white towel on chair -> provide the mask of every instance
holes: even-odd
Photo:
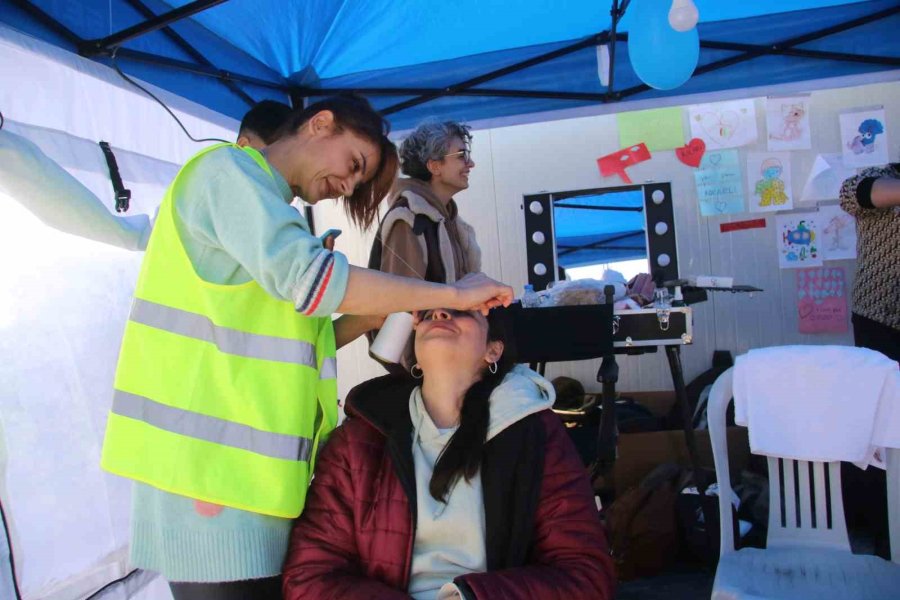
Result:
[[[751,450],[755,453],[799,460],[852,462],[862,467],[881,463],[875,455],[879,447],[900,447],[900,375],[898,363],[875,351],[845,346],[780,346],[752,350],[736,359],[734,376],[735,421],[748,427]]]

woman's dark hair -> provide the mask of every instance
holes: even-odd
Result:
[[[371,142],[380,149],[380,161],[372,179],[358,187],[351,196],[342,198],[345,211],[352,222],[362,229],[368,228],[377,218],[379,204],[388,194],[396,178],[399,160],[396,147],[388,138],[390,123],[371,106],[365,98],[351,93],[324,99],[301,109],[295,109],[288,117],[277,134],[276,139],[293,134],[318,113],[326,110],[333,113],[337,132],[347,129]]]
[[[286,104],[272,100],[262,100],[253,106],[244,116],[241,122],[238,134],[240,136],[245,135],[249,132],[255,133],[268,145],[274,141],[282,126],[292,111],[291,107]]]
[[[479,381],[475,382],[466,392],[461,410],[459,426],[438,458],[429,485],[429,491],[436,500],[446,502],[446,497],[461,476],[470,481],[478,472],[480,468],[490,420],[490,410],[489,399],[491,394],[515,364],[513,348],[509,341],[506,324],[502,314],[502,309],[493,309],[487,317],[488,327],[487,342],[498,341],[504,342],[504,351],[497,363],[497,372],[492,374],[486,366]]]
[[[455,138],[461,139],[467,148],[470,144],[472,137],[469,126],[460,123],[449,121],[445,122],[427,121],[418,126],[402,143],[400,149],[401,169],[402,173],[412,178],[427,182],[431,180],[432,176],[427,166],[428,160],[442,160],[447,153],[451,141]]]

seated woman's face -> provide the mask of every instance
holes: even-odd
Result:
[[[415,329],[415,349],[417,360],[425,371],[429,365],[445,361],[460,367],[469,366],[478,369],[484,366],[484,358],[487,348],[488,323],[485,317],[478,311],[467,312],[450,309],[434,309],[418,313],[419,321]]]

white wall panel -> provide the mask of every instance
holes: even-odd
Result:
[[[852,344],[852,333],[804,335],[797,332],[794,270],[779,270],[775,242],[774,214],[742,214],[719,217],[702,217],[699,212],[692,169],[678,162],[673,151],[655,152],[651,160],[628,169],[634,184],[668,180],[672,185],[680,271],[682,276],[707,274],[733,276],[737,282],[763,288],[765,292],[753,294],[711,293],[709,301],[694,305],[694,344],[683,348],[683,361],[687,381],[708,368],[714,349],[730,350],[735,356],[755,347],[785,344]],[[615,115],[600,115],[475,131],[473,155],[477,164],[472,173],[471,187],[458,198],[461,213],[476,229],[484,255],[484,271],[514,286],[518,294],[527,280],[522,199],[525,194],[623,185],[619,177],[601,178],[595,159],[619,149]],[[887,131],[894,161],[900,136],[900,82],[892,82],[811,92],[810,102],[813,149],[791,152],[792,185],[795,208],[805,208],[798,200],[817,153],[841,152],[838,113],[848,108],[883,105],[886,111]],[[672,387],[664,352],[637,357],[620,356],[620,390],[664,390]],[[365,342],[357,341],[341,354],[340,390],[346,390],[359,381],[353,375],[374,372],[366,367]],[[580,379],[590,389],[600,389],[594,381],[600,361],[549,364],[547,376],[568,375]],[[738,149],[743,172],[748,151],[766,151],[765,98],[756,98],[759,138],[756,144]],[[767,228],[721,233],[720,223],[751,218],[766,218]],[[828,262],[846,268],[848,281],[852,285],[855,260]],[[355,263],[365,264],[367,254]],[[689,132],[684,111],[685,132]]]

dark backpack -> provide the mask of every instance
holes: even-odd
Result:
[[[424,215],[417,214],[414,221],[413,234],[425,236],[426,249],[439,248],[438,229],[438,223],[433,221]],[[446,276],[444,267],[440,256],[432,256],[440,253],[428,251],[426,259],[426,265],[425,280],[430,282],[446,283]],[[387,212],[379,223],[376,235],[371,248],[368,263],[368,269],[380,270],[383,252],[383,243],[381,235],[381,231],[384,220],[391,211],[398,207],[394,205]],[[378,362],[390,373],[397,376],[405,374],[405,370],[401,365],[393,363],[387,363],[370,354],[372,358]],[[375,330],[365,333],[369,346],[371,346],[379,330]]]
[[[647,475],[638,486],[629,489],[612,503],[606,511],[611,551],[618,577],[621,581],[658,574],[674,561],[679,551],[679,535],[676,514],[676,503],[686,471],[676,464],[662,464]]]
[[[414,220],[413,233],[418,236],[424,236],[426,248],[429,249],[426,259],[427,263],[425,275],[425,281],[440,283],[446,283],[446,272],[440,256],[431,256],[440,252],[432,252],[431,249],[439,248],[438,227],[438,222],[433,221],[425,215],[417,214]],[[398,207],[394,205],[385,215],[379,224],[377,232],[371,248],[368,264],[368,269],[380,270],[383,253],[383,241],[381,237],[381,231],[384,220],[390,212]]]

